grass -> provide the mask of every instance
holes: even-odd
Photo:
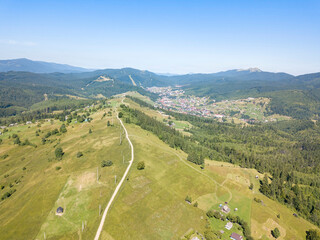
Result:
[[[128,163],[123,164],[121,152],[123,152],[125,159],[129,159],[129,147],[126,139],[119,146],[119,126],[117,120],[114,127],[106,127],[107,117],[101,119],[104,110],[91,115],[94,120],[90,123],[73,123],[67,127],[67,134],[50,136],[51,143],[41,144],[41,138],[49,131],[60,127],[61,123],[56,120],[51,126],[50,122],[42,123],[40,129],[36,124],[13,127],[1,137],[3,140],[0,155],[10,155],[5,159],[0,159],[0,184],[6,187],[0,191],[1,195],[10,189],[9,183],[15,184],[12,188],[17,190],[11,197],[0,203],[0,217],[1,227],[0,231],[1,239],[42,239],[45,232],[47,239],[66,239],[91,238],[95,233],[99,220],[99,204],[104,208],[115,187],[114,176],[121,176]],[[22,141],[27,138],[33,143],[38,147],[13,145],[13,139],[8,139],[13,133],[17,133]],[[61,146],[65,154],[60,162],[54,156],[54,146]],[[114,164],[110,167],[101,169],[100,164],[102,160],[112,160]],[[65,207],[65,212],[62,217],[56,216],[55,211],[58,206]],[[79,231],[82,221],[87,221],[87,227],[84,232]],[[98,184],[96,181],[96,170],[99,166],[100,178]],[[80,151],[84,153],[80,159],[75,156]],[[41,130],[40,136],[34,135],[37,129]],[[18,179],[22,180],[17,185],[14,181]],[[88,134],[91,127],[92,133]],[[55,170],[60,166],[61,170]],[[5,174],[10,176],[4,178]]]
[[[41,139],[47,132],[60,127],[62,123],[55,120],[52,124],[45,120],[39,128],[36,124],[14,126],[0,138],[4,141],[0,146],[0,184],[6,187],[0,191],[1,196],[10,189],[18,190],[9,198],[0,203],[0,239],[43,239],[45,233],[47,239],[93,239],[100,221],[99,212],[99,204],[104,209],[115,187],[115,174],[120,179],[127,165],[130,155],[128,143],[125,139],[119,146],[120,131],[118,122],[114,120],[115,127],[107,127],[107,121],[113,117],[107,116],[102,119],[102,114],[110,108],[91,114],[94,120],[90,123],[71,123],[67,128],[67,133],[51,136],[50,141],[42,146]],[[152,134],[132,124],[126,124],[127,129],[135,150],[135,159],[127,180],[117,196],[107,216],[101,239],[180,239],[192,230],[204,234],[207,222],[206,211],[210,209],[219,210],[219,204],[227,201],[232,214],[239,216],[248,222],[251,227],[253,238],[258,239],[271,239],[270,230],[277,226],[281,232],[281,239],[304,239],[306,230],[316,227],[303,219],[294,217],[291,210],[259,193],[259,180],[256,175],[261,179],[263,175],[252,169],[246,169],[227,163],[207,160],[204,169],[186,161],[187,154],[179,150],[172,149]],[[23,142],[27,137],[30,142],[36,144],[37,148],[30,146],[18,146],[13,144],[13,139],[8,137],[14,133],[18,134]],[[213,230],[225,230],[224,239],[231,233],[224,228],[225,222],[211,218],[209,222]],[[131,105],[162,121],[163,117],[159,112],[143,108],[127,100]],[[61,161],[55,159],[54,151],[59,145],[65,153]],[[114,164],[110,167],[100,168],[101,160],[112,160]],[[198,208],[184,201],[187,195],[192,197],[193,203],[198,202]],[[66,210],[62,216],[56,216],[55,211],[60,205]],[[137,170],[138,161],[144,161],[146,166],[144,170]],[[119,105],[120,99],[112,99],[110,104],[114,107]],[[254,197],[261,199],[264,204],[259,204],[253,201]],[[96,180],[97,166],[99,170],[99,181]],[[79,159],[76,155],[80,151],[84,154]],[[86,223],[86,227],[82,233],[82,222]],[[240,232],[235,225],[231,231]],[[35,133],[37,129],[41,130],[39,137]],[[125,163],[123,163],[121,152],[125,155]],[[254,184],[253,190],[249,190],[250,183]],[[1,157],[7,155],[6,159]],[[278,213],[281,217],[277,218]]]

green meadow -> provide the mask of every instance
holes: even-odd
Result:
[[[0,186],[5,186],[0,191],[0,196],[12,189],[16,190],[10,197],[0,202],[0,239],[94,239],[100,220],[99,208],[103,211],[127,166],[130,155],[130,148],[116,119],[114,110],[120,103],[120,99],[114,99],[110,101],[113,107],[112,116],[105,115],[110,109],[103,109],[91,114],[93,121],[80,123],[74,121],[67,126],[67,132],[49,136],[43,145],[42,138],[50,131],[61,128],[62,122],[56,120],[12,127],[1,136],[2,142],[0,146]],[[180,150],[171,148],[153,134],[133,124],[125,124],[134,147],[135,159],[127,179],[120,190],[108,213],[100,239],[188,239],[198,233],[203,234],[208,229],[215,231],[223,230],[222,239],[228,239],[232,232],[243,233],[236,223],[230,231],[223,227],[228,222],[205,216],[208,210],[220,211],[219,205],[227,203],[230,208],[230,213],[248,222],[254,239],[272,239],[271,230],[278,226],[281,233],[280,239],[305,239],[305,231],[316,227],[300,217],[293,216],[294,212],[283,205],[266,197],[259,192],[259,180],[264,176],[253,169],[248,169],[227,163],[206,160],[204,169],[187,161],[187,155]],[[129,100],[125,100],[126,104],[144,111],[148,115],[156,117],[159,121],[163,121],[163,117],[159,112],[141,107]],[[13,143],[12,134],[18,134],[22,143],[27,139],[36,146],[20,146]],[[63,148],[64,154],[61,160],[56,158],[55,149],[59,147]],[[102,168],[100,163],[104,160],[111,160],[114,165]],[[137,163],[144,160],[145,170],[137,170]],[[56,209],[61,206],[65,209],[62,216],[56,215]],[[185,202],[186,195],[192,197],[192,204]],[[107,126],[107,121],[114,122],[114,126]],[[83,156],[77,158],[77,152],[82,152]],[[249,190],[250,183],[254,185],[253,189]],[[254,198],[261,199],[259,204]],[[189,125],[188,121],[182,124]],[[193,206],[196,202],[198,207]]]

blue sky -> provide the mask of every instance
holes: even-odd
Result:
[[[0,59],[27,58],[62,63],[91,68],[112,68],[131,67],[163,73],[215,72],[229,69],[257,67],[267,71],[282,71],[294,74],[299,74],[320,71],[320,1],[253,0],[185,1],[120,1],[22,1],[0,0]]]

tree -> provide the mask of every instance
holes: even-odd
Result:
[[[111,125],[109,119],[107,122],[107,126],[110,126]]]
[[[121,118],[123,117],[123,113],[121,112],[119,112],[118,117]]]
[[[196,201],[193,205],[194,207],[198,207],[198,202]]]
[[[91,127],[89,130],[89,134],[93,133],[92,132]]]
[[[280,236],[280,232],[278,228],[275,228],[275,229],[271,231],[272,236],[275,238],[281,237]]]
[[[252,190],[254,186],[252,182],[249,187],[250,190]]]
[[[101,163],[101,167],[108,167],[113,165],[113,162],[111,160],[105,161],[107,160],[103,160]]]
[[[83,153],[82,152],[78,152],[77,154],[77,158],[79,158],[83,156]]]
[[[207,211],[206,215],[210,218],[213,218],[215,213],[213,210],[208,210],[210,211]]]
[[[192,198],[191,197],[187,195],[185,199],[186,202],[191,203],[192,202]]]
[[[14,144],[19,144],[17,145],[21,144],[21,142],[19,138],[20,137],[16,137],[14,141]]]
[[[205,239],[208,240],[214,240],[218,239],[215,233],[211,230],[206,230],[204,233]]]
[[[67,132],[67,130],[65,124],[62,124],[60,128],[60,132],[63,133]]]
[[[320,240],[320,234],[317,230],[313,229],[308,230],[310,231],[306,231],[306,240]]]
[[[64,154],[64,153],[61,147],[59,147],[55,149],[55,155],[57,159],[61,159]]]
[[[143,161],[139,161],[141,162],[138,162],[137,167],[138,170],[143,170],[145,167],[145,163]]]

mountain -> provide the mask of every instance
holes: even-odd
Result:
[[[17,71],[24,71],[38,73],[48,73],[59,72],[63,73],[82,72],[86,72],[91,70],[88,69],[72,66],[65,64],[60,64],[47,62],[39,61],[35,61],[24,58],[19,59],[5,60],[0,60],[0,72]]]
[[[248,80],[267,81],[280,81],[289,79],[295,76],[285,73],[281,73],[267,72],[261,70],[257,68],[250,68],[245,70],[239,69],[230,70],[221,72],[205,74],[197,73],[199,74],[190,74],[174,76],[169,77],[170,81],[180,85],[200,83],[206,83],[210,84],[214,82],[221,82],[233,80],[237,80],[244,81]]]

